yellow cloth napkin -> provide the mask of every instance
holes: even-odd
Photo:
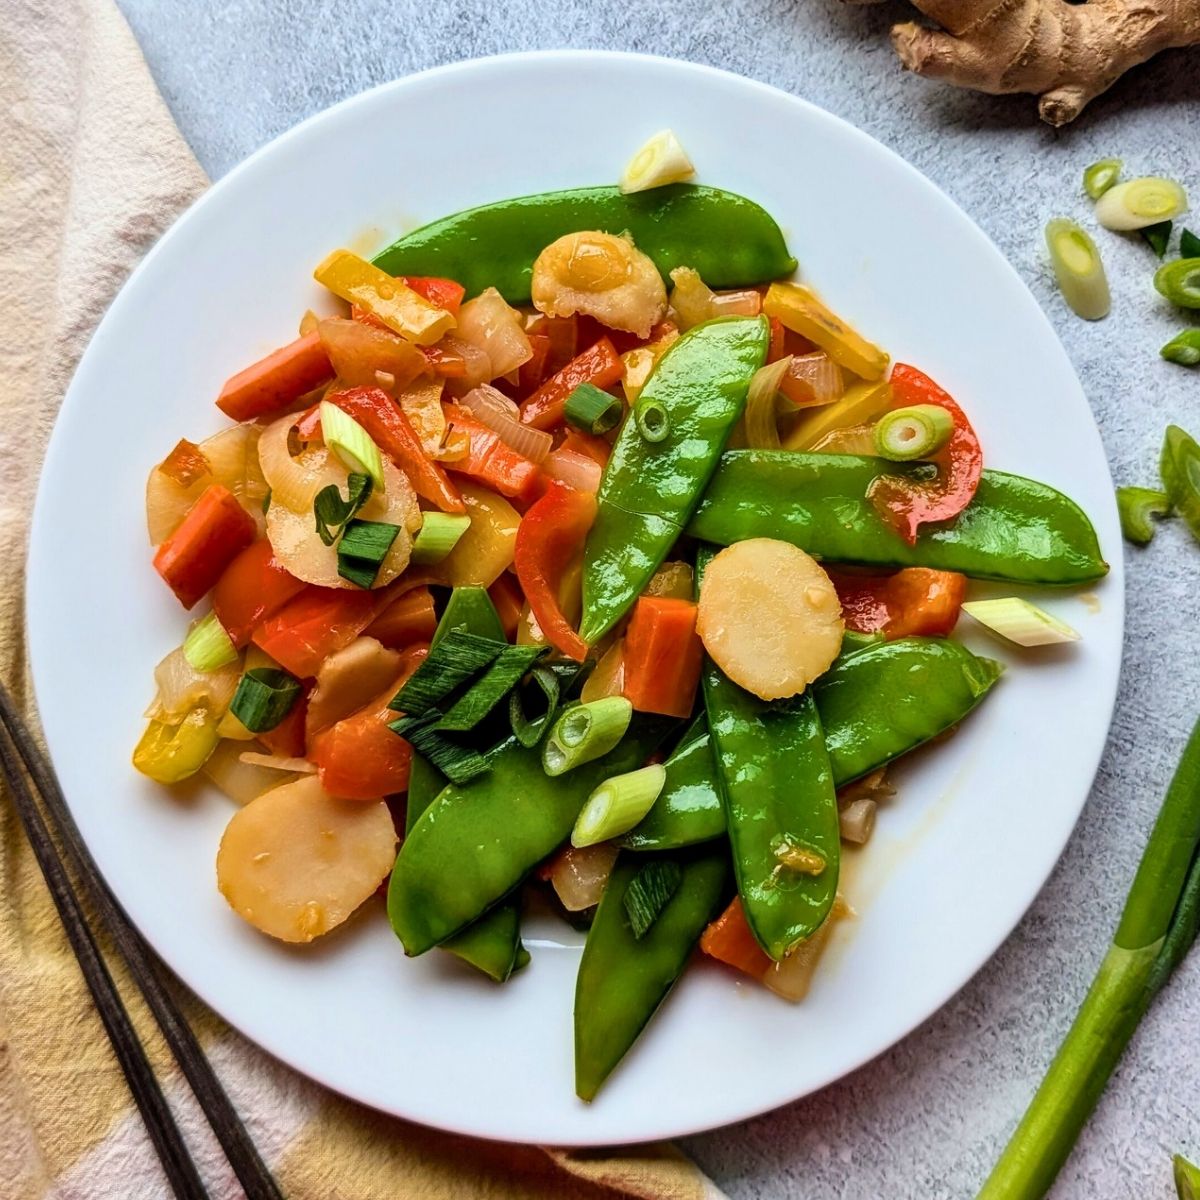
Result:
[[[6,0],[0,27],[0,111],[7,113],[7,136],[0,140],[0,377],[4,385],[0,509],[0,675],[23,703],[30,705],[22,612],[25,535],[42,452],[63,391],[93,327],[137,260],[207,182],[160,99],[130,32],[110,0]],[[0,1189],[6,1200],[164,1198],[168,1190],[7,797],[0,807]],[[475,1142],[391,1119],[336,1097],[265,1056],[189,998],[188,1013],[220,1075],[291,1200],[435,1200],[465,1197],[588,1200],[626,1196],[662,1200],[715,1200],[721,1193],[669,1145],[608,1152],[573,1152]],[[131,1004],[215,1200],[241,1196],[145,1013]]]

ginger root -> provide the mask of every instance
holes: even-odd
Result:
[[[893,26],[891,40],[904,66],[918,74],[992,94],[1028,92],[1038,96],[1041,119],[1056,127],[1072,121],[1090,101],[1109,88],[1125,71],[1164,50],[1200,43],[1200,0],[1091,0],[1082,4],[1069,4],[1064,0],[913,0],[914,6],[942,28],[932,29],[910,21]],[[849,0],[855,3],[871,3],[875,0]]]

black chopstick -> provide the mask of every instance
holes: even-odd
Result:
[[[0,683],[0,756],[17,808],[93,996],[175,1194],[186,1200],[204,1200],[208,1196],[101,956],[41,812],[20,770],[23,765],[87,894],[150,1009],[249,1200],[283,1200],[282,1193],[165,984],[157,959],[124,913],[101,876],[65,802],[54,772],[36,745],[5,688]]]

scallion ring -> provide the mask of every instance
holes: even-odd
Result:
[[[571,834],[571,845],[581,848],[616,838],[630,831],[645,818],[661,793],[666,781],[666,770],[660,763],[608,779],[593,791],[581,811]]]
[[[449,514],[431,511],[423,514],[423,523],[413,542],[411,560],[414,564],[427,565],[439,563],[447,557],[470,526],[471,520],[469,515]]]
[[[230,711],[252,734],[267,732],[277,727],[288,715],[301,693],[301,685],[295,677],[281,668],[262,667],[249,670],[242,676],[230,705]]]
[[[183,654],[189,665],[198,672],[212,672],[237,660],[238,652],[231,638],[220,622],[215,613],[210,612],[193,626],[183,644]]]
[[[1200,308],[1200,257],[1175,260],[1165,264],[1158,269],[1154,277],[1154,287],[1165,297],[1178,306],[1189,308]]]
[[[952,416],[946,409],[934,404],[923,404],[896,409],[885,414],[875,426],[874,435],[875,450],[878,455],[892,461],[908,461],[931,457],[945,445],[953,432],[954,425]]]
[[[1057,283],[1067,303],[1076,314],[1087,320],[1098,320],[1108,315],[1111,305],[1108,281],[1098,249],[1090,235],[1075,222],[1065,218],[1057,218],[1049,221],[1045,229],[1045,237]]]
[[[1160,354],[1163,359],[1178,364],[1191,367],[1200,364],[1200,329],[1188,329],[1179,333],[1161,348]]]
[[[1152,517],[1166,517],[1171,511],[1171,500],[1165,492],[1141,487],[1126,486],[1115,489],[1122,534],[1127,540],[1138,545],[1147,545],[1153,538],[1155,531]]]
[[[624,407],[621,400],[589,382],[583,382],[568,396],[564,410],[564,416],[567,423],[577,429],[588,434],[601,435],[616,427],[623,415]]]
[[[319,407],[322,435],[326,445],[350,471],[368,475],[371,479],[375,489],[382,493],[385,487],[382,457],[379,448],[366,431],[355,419],[331,402],[322,399]]]
[[[634,409],[634,418],[640,434],[645,441],[652,444],[659,443],[666,439],[670,431],[670,418],[665,406],[659,401],[647,398],[639,400]]]
[[[542,762],[547,775],[557,776],[606,754],[618,744],[629,726],[633,709],[629,700],[619,695],[569,707],[560,715],[543,747]]]
[[[1083,187],[1086,194],[1093,200],[1097,200],[1117,183],[1122,165],[1122,160],[1114,158],[1098,160],[1086,168],[1083,175]]]
[[[1160,462],[1160,472],[1165,490],[1175,508],[1185,520],[1194,536],[1200,541],[1200,445],[1182,428],[1171,424],[1166,430]]]
[[[1187,210],[1188,203],[1186,193],[1178,183],[1161,177],[1142,177],[1113,185],[1098,198],[1095,209],[1096,218],[1103,227],[1115,231],[1134,231],[1172,219]]]

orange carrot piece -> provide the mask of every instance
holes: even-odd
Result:
[[[625,635],[625,673],[623,691],[636,710],[684,718],[692,713],[703,660],[703,647],[696,630],[697,605],[693,602],[677,598],[642,596],[637,602]]]
[[[418,642],[429,642],[435,633],[438,621],[432,594],[428,586],[421,586],[405,592],[390,604],[364,631],[365,635],[376,639],[388,648],[399,650]]]
[[[859,575],[835,571],[830,572],[842,606],[847,628],[862,633],[883,633],[888,640],[908,636],[947,636],[955,626],[966,591],[966,577],[958,573],[924,568],[905,568],[887,576]]]
[[[190,609],[215,585],[229,564],[241,551],[255,540],[257,529],[254,521],[228,489],[215,483],[205,489],[175,531],[158,547],[153,560],[154,567],[171,588],[185,608]]]
[[[318,332],[314,331],[279,349],[230,378],[224,386],[216,402],[221,410],[236,421],[250,420],[286,408],[306,393],[333,379],[333,369]]]
[[[774,964],[756,940],[746,920],[740,896],[735,896],[723,913],[704,930],[699,943],[703,953],[759,980]]]
[[[254,629],[252,641],[299,679],[311,677],[325,658],[349,644],[370,624],[394,594],[390,592],[323,588],[311,585]]]

